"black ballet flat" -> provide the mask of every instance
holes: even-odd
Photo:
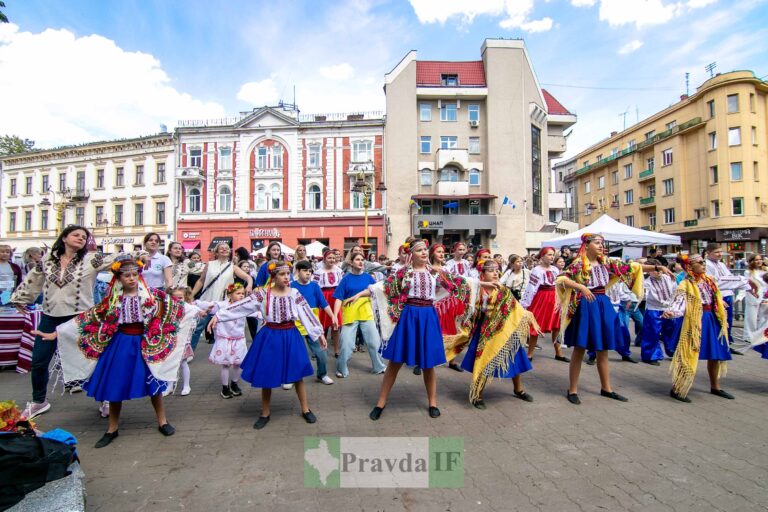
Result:
[[[174,434],[175,433],[175,429],[171,424],[167,423],[164,424],[158,427],[158,429],[165,437],[170,436]]]
[[[592,366],[594,366],[596,363],[596,359],[592,359],[590,358],[586,360],[586,364]]]
[[[485,410],[487,408],[483,399],[479,399],[472,402],[471,402],[474,407],[481,410]]]
[[[670,393],[670,397],[681,402],[686,403],[691,403],[691,399],[686,396],[685,397],[679,394],[673,390],[671,390]]]
[[[735,399],[735,396],[721,389],[712,389],[711,387],[711,394],[727,399],[731,400]]]
[[[459,372],[464,372],[464,369],[462,368],[457,364],[453,363],[449,363],[448,367],[453,370]]]
[[[622,361],[631,363],[636,364],[639,362],[631,356],[622,356]]]
[[[657,360],[643,360],[643,362],[649,365],[656,366],[660,366],[660,362]]]
[[[317,422],[317,418],[316,417],[312,412],[313,411],[309,410],[306,412],[301,414],[307,423],[312,424]]]
[[[609,392],[601,389],[600,394],[604,397],[611,398],[611,399],[623,402],[627,402],[628,400],[627,398],[613,391]]]
[[[436,418],[440,416],[441,414],[439,408],[433,406],[429,406],[428,413],[431,418]]]
[[[577,405],[581,404],[580,398],[579,397],[577,393],[568,393],[567,391],[566,396],[567,400],[572,404]]]
[[[518,398],[524,401],[528,402],[532,402],[534,401],[533,397],[524,390],[520,392],[514,391],[514,395]]]
[[[422,370],[420,367],[416,366],[415,368],[414,366],[413,373],[415,375],[420,375],[422,374]]]
[[[262,429],[267,425],[270,420],[270,416],[260,416],[254,424],[253,428],[258,430]]]
[[[385,407],[386,406],[383,407],[375,406],[371,412],[370,411],[369,418],[374,421],[380,420],[379,419],[383,411]]]
[[[569,363],[571,359],[566,356],[555,356],[555,360],[564,362]]]
[[[111,433],[107,432],[98,440],[94,446],[96,448],[101,448],[106,446],[110,444],[119,435],[118,430]]]

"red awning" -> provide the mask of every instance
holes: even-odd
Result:
[[[416,200],[423,199],[433,199],[456,200],[489,199],[496,199],[497,196],[489,194],[480,194],[458,195],[447,195],[425,194],[413,195],[412,198]]]
[[[181,242],[181,244],[185,250],[192,250],[200,248],[200,241],[198,240],[186,240]]]

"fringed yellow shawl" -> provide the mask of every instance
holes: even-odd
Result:
[[[701,335],[703,310],[700,290],[691,278],[686,278],[679,285],[676,293],[676,297],[681,295],[685,297],[686,306],[679,341],[670,367],[673,383],[673,390],[682,397],[686,397],[692,386],[698,365],[701,342]],[[727,337],[727,312],[719,290],[715,284],[711,283],[714,311],[720,325],[719,337]],[[724,377],[727,370],[726,361],[720,361],[719,370],[719,376]]]
[[[518,351],[529,335],[531,327],[537,332],[539,328],[532,314],[521,307],[506,286],[488,293],[484,320],[477,324],[481,311],[482,292],[478,298],[474,315],[464,323],[462,330],[458,334],[444,336],[445,357],[449,361],[458,355],[469,343],[474,329],[480,329],[480,339],[476,350],[472,380],[469,393],[470,403],[478,400],[485,386],[493,379],[495,374],[507,372]]]

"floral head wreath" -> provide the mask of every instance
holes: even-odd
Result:
[[[600,238],[598,239],[604,240],[603,235],[592,233],[583,233],[580,238],[582,243],[578,252],[577,257],[581,262],[581,273],[582,277],[585,281],[590,278],[591,266],[586,254],[586,248],[590,241]],[[604,254],[597,254],[597,259],[601,264],[604,260]]]
[[[244,286],[240,283],[234,283],[227,286],[226,290],[226,294],[229,295],[236,291],[240,290],[244,290]]]
[[[423,239],[418,239],[411,242],[404,243],[401,247],[402,251],[406,254],[410,254],[418,247],[423,245],[425,248],[429,248],[429,244],[427,240]]]
[[[110,267],[113,273],[118,274],[132,270],[137,269],[140,274],[143,269],[144,265],[143,261],[139,259],[135,259],[128,255],[123,255],[125,256],[120,256],[114,261]]]
[[[491,258],[487,259],[478,259],[475,266],[478,271],[481,272],[500,269],[498,263],[494,259]]]
[[[268,264],[267,270],[273,278],[275,276],[280,272],[283,271],[291,271],[292,266],[290,262],[286,261],[273,261]]]

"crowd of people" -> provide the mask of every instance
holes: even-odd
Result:
[[[221,371],[221,399],[241,397],[241,380],[261,390],[262,408],[253,428],[262,429],[270,422],[272,388],[295,389],[304,421],[318,421],[309,406],[304,379],[313,375],[325,386],[350,377],[349,361],[354,351],[367,351],[371,374],[383,374],[378,400],[368,416],[375,421],[381,418],[402,365],[423,376],[429,417],[440,417],[436,367],[469,373],[469,402],[478,409],[487,408],[482,393],[493,378],[512,379],[515,397],[530,403],[533,399],[521,380],[524,373],[532,370],[541,336],[550,335],[556,360],[569,364],[568,402],[580,405],[578,385],[583,362],[597,367],[603,397],[627,402],[611,385],[608,352],[614,350],[627,362],[658,366],[665,356],[671,359],[671,398],[688,403],[698,361],[706,359],[711,393],[729,400],[735,398],[720,386],[727,362],[736,353],[731,332],[734,292],[745,291],[744,338],[768,360],[765,341],[768,324],[768,288],[762,256],[752,255],[746,276],[734,276],[723,262],[722,247],[711,243],[703,254],[682,255],[670,264],[657,250],[637,262],[611,258],[602,235],[584,235],[578,252],[545,246],[538,254],[501,256],[481,247],[473,252],[462,242],[449,247],[410,237],[399,248],[395,262],[353,246],[345,252],[327,248],[320,258],[308,258],[304,245],[285,256],[278,241],[269,244],[263,257],[254,258],[248,250],[218,243],[206,263],[198,252],[186,254],[182,245],[172,241],[163,255],[160,235],[147,233],[141,250],[107,255],[89,249],[90,232],[79,225],[65,228],[49,251],[31,251],[23,269],[9,263],[11,249],[0,245],[0,284],[9,295],[8,301],[21,310],[36,303],[43,309],[32,354],[32,397],[23,414],[30,419],[51,409],[47,396],[52,361],[60,367],[66,387],[95,398],[109,426],[96,447],[107,446],[117,437],[122,401],[150,396],[161,434],[168,436],[176,431],[164,415],[163,396],[177,391],[184,397],[192,392],[190,361],[202,349]],[[198,345],[203,335],[212,346],[204,349]],[[632,354],[632,346],[640,346],[640,362]],[[636,324],[634,341],[630,333],[630,322]]]

